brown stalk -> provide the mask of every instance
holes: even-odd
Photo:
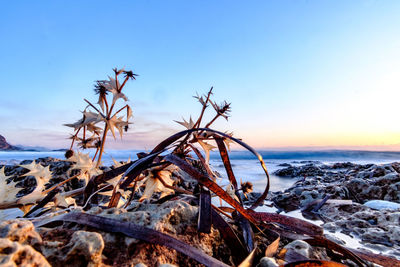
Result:
[[[124,109],[128,107],[128,105],[125,105],[125,106],[121,108],[116,112],[114,114],[112,117],[113,117],[119,113]]]
[[[129,77],[126,77],[124,81],[120,87],[119,92],[121,92],[124,86],[129,79]]]
[[[103,129],[103,134],[100,147],[98,158],[97,162],[96,167],[100,167],[98,166],[100,165],[103,152],[106,139],[108,130],[109,128],[107,123],[105,123],[104,130]]]
[[[83,100],[85,101],[93,108],[104,118],[106,118],[106,116],[97,108],[91,103],[86,99]]]
[[[73,145],[75,141],[75,139],[80,131],[82,127],[78,128],[78,129],[74,135],[72,139],[71,146],[70,145],[70,150],[72,150]]]
[[[200,126],[201,122],[202,119],[205,111],[207,107],[207,105],[209,101],[210,97],[212,93],[213,88],[212,86],[207,95],[207,97],[205,103],[202,108],[200,115],[198,119],[194,125],[193,128],[198,128]]]

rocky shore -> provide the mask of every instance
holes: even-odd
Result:
[[[291,187],[282,192],[272,193],[270,198],[278,209],[288,211],[299,209],[303,211],[303,216],[313,219],[322,220],[324,229],[329,233],[343,233],[352,237],[359,241],[363,248],[370,249],[400,258],[400,163],[393,163],[380,165],[372,164],[359,165],[348,162],[325,165],[317,162],[296,166],[287,165],[274,173],[278,176],[292,177],[299,180]],[[338,242],[344,244],[343,240]]]
[[[229,265],[238,265],[228,243],[219,231],[213,227],[209,233],[200,233],[197,228],[199,208],[199,203],[192,195],[183,193],[168,198],[139,201],[144,191],[139,189],[130,204],[123,208],[107,208],[104,204],[82,209],[84,205],[82,195],[78,195],[68,202],[58,201],[55,206],[45,206],[39,209],[29,218],[19,218],[0,222],[0,266],[138,266],[204,266],[196,261],[171,248],[153,244],[119,233],[113,233],[71,222],[64,222],[58,225],[50,224],[43,224],[42,220],[55,216],[66,210],[105,217],[146,227],[169,235]],[[337,163],[329,166],[316,162],[295,165],[286,164],[274,175],[290,177],[298,180],[293,186],[282,192],[270,192],[268,202],[272,202],[279,212],[297,210],[302,210],[305,218],[313,220],[324,228],[326,238],[351,248],[379,253],[400,259],[400,204],[400,163],[395,163],[380,165],[371,164],[361,165],[350,163]],[[315,247],[304,241],[287,238],[281,238],[274,252],[266,257],[271,241],[267,238],[257,237],[259,254],[249,266],[277,266],[295,259],[337,260],[341,257],[324,248]],[[4,170],[9,182],[15,182],[21,197],[35,190],[36,182],[34,176],[21,176],[29,171],[19,165],[6,166]],[[71,170],[72,162],[50,158],[43,158],[35,161],[52,171],[52,177],[47,185],[46,189],[65,180],[65,174]],[[172,175],[181,189],[192,190],[197,183],[178,171]],[[67,192],[82,188],[85,184],[83,180],[73,179],[65,183],[63,190]],[[358,244],[349,244],[342,235],[354,237]],[[108,201],[109,196],[99,196],[100,203]],[[358,266],[353,261],[344,261],[347,266]],[[250,202],[259,193],[250,193],[248,197]],[[114,167],[102,167],[103,171],[110,170]],[[25,160],[20,165],[31,163]]]

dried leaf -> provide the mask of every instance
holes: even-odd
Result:
[[[107,123],[110,130],[111,131],[114,138],[115,139],[115,128],[119,131],[121,139],[124,131],[124,128],[130,124],[130,123],[124,120],[123,121],[123,116],[119,117],[118,117],[115,115],[109,119],[105,119],[103,120]]]
[[[303,240],[313,246],[321,246],[326,248],[327,249],[336,251],[342,254],[344,259],[345,258],[349,259],[361,266],[366,265],[367,265],[365,261],[348,249],[330,240],[329,240],[322,236],[312,236],[314,237],[307,239]]]
[[[153,174],[150,170],[150,174],[145,179],[145,185],[146,183],[145,189],[143,194],[139,200],[140,202],[151,197],[155,192],[161,192],[160,198],[161,198],[167,195],[174,193],[174,190],[171,189],[164,186],[164,184],[160,181],[160,177],[167,185],[172,186],[174,181],[171,178],[171,172],[167,170],[161,170],[163,171],[159,171],[155,174]]]
[[[188,123],[183,117],[182,120],[183,118],[183,122],[175,121],[176,122],[179,124],[180,124],[186,128],[188,129],[192,129],[194,127],[194,123],[191,117],[190,118]]]
[[[354,249],[349,248],[349,250],[361,258],[368,261],[378,264],[382,266],[387,266],[400,267],[400,261],[397,259],[380,254],[376,254],[365,250],[361,251]]]
[[[21,176],[34,176],[35,179],[37,184],[34,190],[30,193],[18,199],[17,203],[20,204],[29,204],[36,203],[36,202],[44,197],[43,191],[45,190],[45,184],[47,184],[51,178],[52,176],[49,166],[45,167],[44,167],[34,161],[32,163],[24,165],[20,165],[20,166],[29,170],[29,172]]]
[[[284,265],[281,266],[285,267],[345,267],[347,266],[336,262],[329,261],[315,260],[306,260],[304,261],[299,261],[288,263]]]
[[[256,212],[252,210],[247,210],[256,220],[265,222],[270,223],[277,223],[297,233],[309,235],[311,236],[320,235],[323,233],[323,229],[316,225],[300,219],[292,217],[274,213],[262,212]]]
[[[279,247],[280,239],[279,235],[278,238],[274,240],[271,244],[268,245],[265,252],[265,256],[268,257],[272,257],[276,254]]]
[[[220,155],[224,165],[230,182],[233,186],[236,191],[238,188],[237,182],[233,172],[229,157],[223,140],[225,139],[219,137],[215,137],[215,140],[218,146],[219,152],[220,150]]]
[[[164,140],[155,147],[151,152],[152,153],[159,152],[163,150],[174,142],[190,133],[197,132],[201,131],[201,132],[217,134],[223,137],[231,140],[242,146],[248,150],[255,155],[258,159],[266,175],[267,180],[267,184],[264,191],[261,196],[257,199],[251,207],[253,209],[262,203],[266,197],[268,193],[270,185],[270,181],[269,174],[266,167],[261,155],[251,147],[245,143],[238,139],[221,132],[214,130],[206,128],[195,128],[197,129],[192,129],[184,131],[179,132],[171,136]]]
[[[251,252],[256,246],[255,242],[254,241],[254,235],[253,231],[249,222],[242,214],[238,214],[237,219],[237,221],[242,231],[243,238],[248,252]]]
[[[253,266],[253,260],[254,262],[256,248],[254,248],[251,252],[245,259],[238,267],[249,267]]]
[[[232,228],[230,224],[227,223],[215,209],[212,209],[212,223],[214,227],[214,228],[218,229],[221,235],[231,250],[232,254],[233,258],[234,256],[235,263],[239,264],[247,255],[247,251],[245,247],[235,232]]]
[[[206,233],[210,233],[212,221],[211,220],[211,196],[210,191],[206,190],[202,188],[200,192],[199,207],[198,223],[198,227],[197,228],[199,232]]]
[[[216,147],[210,144],[200,140],[197,140],[197,141],[203,149],[205,153],[206,157],[205,156],[205,161],[208,166],[209,163],[210,155],[210,151],[212,151],[212,149],[216,148]]]
[[[196,179],[199,183],[207,187],[211,191],[227,202],[228,204],[232,206],[247,219],[252,223],[256,224],[259,222],[253,218],[246,209],[244,209],[242,205],[231,197],[217,184],[213,181],[206,175],[199,172],[193,167],[185,161],[169,153],[164,159],[169,162],[179,167],[183,171],[189,174],[192,178]]]
[[[16,183],[12,181],[11,182],[7,184],[7,179],[11,177],[12,176],[6,176],[4,171],[5,169],[4,165],[0,170],[0,203],[4,203],[4,204],[8,203],[12,203],[16,201],[17,199],[16,197],[17,193],[22,189],[20,188],[16,188]]]
[[[97,167],[95,161],[94,163],[88,153],[85,154],[80,152],[75,152],[72,157],[68,158],[67,161],[75,162],[75,163],[70,170],[75,170],[73,169],[81,170],[81,174],[76,178],[84,180],[87,185],[88,180],[94,175],[98,175],[102,173],[102,171],[98,168]]]

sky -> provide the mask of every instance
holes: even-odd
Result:
[[[400,150],[400,124],[398,103],[400,98],[400,1],[203,1],[98,1],[2,1],[0,21],[0,119],[1,123],[0,132],[11,144],[55,148],[67,147],[72,129],[62,125],[77,121],[86,105],[82,98],[97,102],[93,90],[94,81],[108,78],[114,67],[130,69],[141,76],[129,83],[124,90],[133,109],[133,124],[122,140],[110,138],[107,147],[119,149],[149,149],[170,135],[185,128],[173,121],[199,116],[201,105],[191,96],[206,93],[213,85],[214,91],[213,99],[219,103],[225,100],[233,104],[229,121],[220,120],[212,128],[223,131],[233,131],[234,136],[259,149],[341,149]],[[211,109],[206,118],[213,117]]]

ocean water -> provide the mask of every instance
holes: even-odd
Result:
[[[278,165],[284,163],[288,163],[294,165],[299,165],[312,162],[330,164],[338,162],[351,162],[361,164],[372,163],[379,164],[400,161],[400,152],[352,151],[336,150],[324,151],[259,151],[265,162],[271,178],[270,191],[279,191],[291,186],[296,180],[292,178],[285,178],[274,176],[273,172],[283,167]],[[255,191],[263,191],[266,185],[266,178],[264,172],[255,156],[247,151],[233,151],[229,153],[235,175],[238,181],[252,181]],[[64,152],[54,151],[32,152],[33,151],[13,152],[0,151],[0,164],[17,164],[26,159],[32,160],[37,158],[44,157],[64,158]],[[103,156],[103,165],[113,165],[113,159],[120,161],[126,161],[129,159],[133,160],[137,158],[136,154],[141,151],[135,150],[108,150]],[[218,171],[223,178],[218,183],[223,186],[228,184],[223,164],[217,152],[212,152],[210,158],[210,164],[214,170]]]

